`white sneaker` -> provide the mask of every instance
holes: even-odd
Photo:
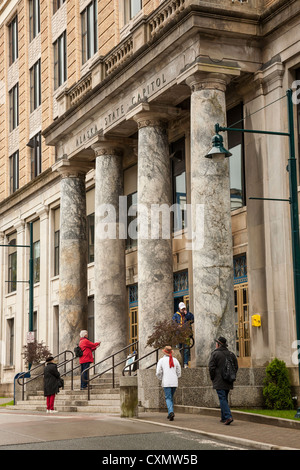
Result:
[[[50,410],[50,413],[57,413],[59,411],[54,410]]]
[[[46,413],[50,413],[50,409],[49,411],[47,408]]]

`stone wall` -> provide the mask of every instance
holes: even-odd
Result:
[[[205,407],[218,407],[219,404],[216,392],[213,390],[207,367],[191,369],[183,369],[178,388],[176,392],[174,400],[177,405]],[[229,395],[230,405],[233,407],[263,407],[263,402],[262,390],[265,373],[265,368],[250,369],[245,368],[239,370],[238,377],[233,390]],[[138,392],[139,406],[147,410],[157,410],[165,408],[165,403],[163,390],[155,375],[155,369],[139,370],[138,377],[139,388]]]

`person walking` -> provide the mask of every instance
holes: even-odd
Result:
[[[186,306],[184,302],[180,302],[178,306],[178,311],[174,314],[172,319],[177,323],[182,326],[187,322],[191,323],[190,324],[194,323],[194,315],[190,312],[188,312]],[[189,344],[183,344],[181,343],[177,346],[181,349],[183,349],[183,358],[184,368],[188,368],[188,363],[190,360],[190,349]]]
[[[80,333],[80,337],[79,346],[83,353],[83,355],[79,358],[79,362],[81,366],[81,390],[87,389],[88,374],[87,370],[94,361],[93,355],[93,351],[97,349],[100,345],[100,342],[92,343],[94,342],[89,341],[88,336],[88,331],[83,329]]]
[[[181,367],[179,361],[173,357],[173,351],[170,346],[166,346],[163,350],[164,356],[159,360],[157,365],[156,374],[157,378],[161,381],[161,384],[164,389],[165,398],[168,411],[168,415],[167,417],[170,421],[174,421],[174,403],[173,399],[175,391],[178,386],[178,379],[181,375]]]
[[[47,413],[55,413],[57,412],[54,408],[55,397],[58,392],[59,394],[59,388],[63,386],[63,382],[57,368],[57,366],[52,355],[46,359],[46,365],[44,371],[44,395],[47,399],[46,404],[47,402]]]
[[[235,375],[238,370],[238,364],[237,359],[234,353],[229,351],[226,338],[221,336],[216,340],[216,349],[212,352],[209,363],[209,371],[213,386],[217,393],[219,400],[221,411],[221,421],[226,425],[230,425],[233,421],[231,411],[229,406],[228,399],[229,391],[233,389],[233,381],[228,381],[223,378],[223,373],[226,360],[226,357],[231,357]]]

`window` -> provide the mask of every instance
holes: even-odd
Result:
[[[127,219],[127,232],[126,249],[130,249],[136,247],[137,245],[137,222],[138,224],[137,217],[137,192],[130,194],[127,197],[128,216]]]
[[[19,151],[16,151],[9,159],[9,164],[10,190],[10,194],[13,194],[18,188],[19,190]]]
[[[9,238],[8,258],[8,293],[11,293],[16,291],[17,283],[17,254],[16,241],[15,234],[10,237]]]
[[[98,39],[97,16],[97,1],[93,0],[81,14],[82,40],[82,63],[84,63],[94,55],[98,49]]]
[[[54,89],[56,89],[64,83],[67,79],[67,58],[66,35],[66,31],[53,43],[54,49]]]
[[[230,174],[230,186],[231,210],[237,209],[245,205],[245,187],[244,164],[244,149],[243,132],[228,132],[228,149],[233,155],[229,158]],[[239,104],[227,112],[227,126],[229,127],[235,124],[242,129],[243,125],[243,105]]]
[[[29,37],[30,43],[40,32],[40,0],[29,0]]]
[[[94,296],[90,296],[89,298],[88,296],[88,329],[87,327],[88,333],[88,337],[91,342],[94,342]]]
[[[90,263],[94,262],[94,231],[95,227],[94,224],[95,220],[95,216],[94,213],[87,216],[88,228],[88,263]]]
[[[53,15],[63,4],[64,2],[65,4],[65,0],[53,0]]]
[[[170,148],[172,171],[173,200],[174,206],[175,204],[174,219],[174,224],[173,226],[174,232],[186,228],[186,219],[184,207],[186,203],[186,180],[185,157],[185,139],[183,138],[171,144]]]
[[[38,283],[40,280],[40,221],[38,220],[33,223],[33,279],[34,283]]]
[[[18,57],[18,20],[17,16],[16,16],[9,25],[9,65],[11,65]]]
[[[17,83],[9,92],[9,127],[11,133],[19,124],[19,87]]]
[[[127,24],[133,17],[137,15],[137,14],[142,8],[142,0],[127,0],[125,3],[125,20]]]
[[[7,356],[7,360],[6,362],[8,366],[13,366],[14,364],[14,319],[9,319],[7,320],[8,334],[8,343]]]
[[[40,280],[40,242],[39,240],[33,243],[33,255],[34,273],[34,283],[38,283]]]
[[[59,271],[60,265],[59,267],[60,261],[60,210],[59,208],[55,210],[54,211],[54,276],[58,276],[59,275]]]
[[[42,149],[41,132],[38,133],[38,134],[31,138],[28,144],[27,144],[31,149],[31,179],[35,178],[37,176],[41,173],[42,169]]]
[[[30,112],[32,112],[41,105],[41,62],[39,59],[33,66],[30,70]]]
[[[60,240],[60,230],[56,230],[54,234],[54,276],[60,275],[59,274],[59,258]]]

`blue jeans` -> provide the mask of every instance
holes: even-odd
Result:
[[[174,408],[173,397],[176,390],[176,387],[164,387],[165,398],[168,411],[168,415],[169,414],[174,411]]]
[[[89,383],[85,380],[88,380],[88,372],[85,370],[88,369],[92,363],[88,362],[86,363],[81,364],[81,373],[83,372],[85,373],[81,375],[81,389],[87,388],[88,384]]]
[[[219,399],[221,411],[221,418],[222,420],[226,420],[232,417],[228,402],[228,398],[229,390],[224,390],[216,389]]]
[[[183,348],[183,359],[184,365],[188,365],[188,363],[190,359],[190,350],[188,346],[184,344],[180,343],[178,346],[180,350],[181,349]],[[182,354],[182,351],[181,352]]]

